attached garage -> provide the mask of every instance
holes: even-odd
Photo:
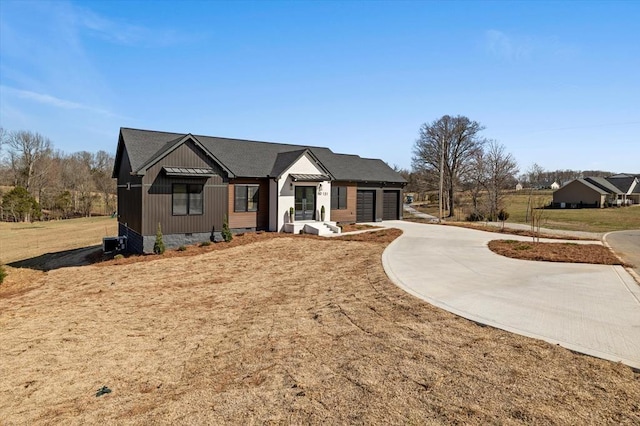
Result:
[[[356,206],[357,204],[356,221],[359,222],[371,222],[375,221],[375,190],[357,190],[357,197]]]
[[[399,199],[400,191],[395,191],[385,190],[383,193],[383,213],[382,220],[399,220]]]

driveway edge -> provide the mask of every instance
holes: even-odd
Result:
[[[621,357],[616,355],[575,344],[551,338],[500,323],[496,321],[460,310],[438,300],[417,292],[404,284],[394,272],[389,261],[389,253],[401,238],[405,237],[406,233],[404,231],[403,234],[386,247],[382,254],[382,263],[386,274],[393,283],[407,293],[437,307],[469,320],[523,336],[540,340],[556,345],[558,345],[572,351],[614,362],[620,362],[630,367],[636,371],[640,371],[640,363],[636,361]],[[634,291],[627,285],[626,281],[616,268],[620,268],[623,273],[627,271],[621,266],[611,266],[627,289],[640,304],[640,289]]]

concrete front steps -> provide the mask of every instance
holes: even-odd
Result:
[[[341,232],[341,228],[337,226],[336,222],[327,221],[323,222],[319,221],[296,221],[298,222],[284,224],[284,232],[296,234],[302,233],[322,236],[340,234]]]

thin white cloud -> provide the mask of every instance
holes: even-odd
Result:
[[[155,29],[120,21],[111,20],[100,15],[87,8],[74,6],[72,10],[73,18],[77,26],[81,29],[87,30],[90,34],[112,43],[127,45],[135,45],[147,47],[161,47],[178,44],[203,38],[198,35],[180,33],[171,29]]]
[[[83,110],[110,117],[116,117],[125,118],[104,109],[98,108],[80,103],[63,99],[50,95],[31,91],[18,89],[11,87],[0,85],[0,92],[3,92],[9,95],[13,95],[19,98],[36,102],[44,105],[71,110]]]
[[[500,31],[491,29],[485,32],[485,46],[488,52],[497,57],[509,60],[520,60],[529,58],[533,49],[532,43],[530,39],[521,38],[517,38]]]

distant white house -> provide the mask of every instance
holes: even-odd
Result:
[[[521,183],[517,183],[515,187],[516,192],[517,191],[521,191],[523,188],[523,187]]]
[[[556,181],[554,181],[550,186],[550,187],[552,190],[556,190],[560,188],[560,184]]]

